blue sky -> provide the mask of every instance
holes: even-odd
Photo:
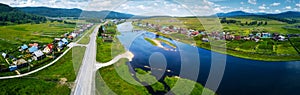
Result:
[[[240,10],[252,13],[256,13],[260,12],[267,13],[278,13],[288,11],[300,11],[300,0],[0,0],[0,2],[16,7],[21,7],[32,6],[30,7],[39,6],[43,6],[61,8],[78,8],[86,10],[98,11],[105,10],[111,10],[121,12],[134,14],[139,15],[160,15],[181,16],[186,16],[199,15],[201,16],[206,15],[210,15],[223,12],[223,13]]]

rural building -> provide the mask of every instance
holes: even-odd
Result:
[[[30,53],[32,53],[38,50],[38,47],[36,46],[32,46],[32,47],[28,49]]]

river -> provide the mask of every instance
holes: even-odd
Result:
[[[300,61],[286,62],[272,62],[258,61],[239,58],[228,55],[227,54],[225,71],[218,89],[216,91],[218,95],[300,95]],[[192,71],[194,73],[190,75],[186,73],[184,77],[189,78],[189,76],[193,77],[195,73],[199,73],[196,81],[204,85],[205,85],[208,77],[211,66],[211,57],[212,53],[217,53],[205,49],[194,47],[190,45],[179,42],[169,40],[177,45],[182,48],[177,48],[176,51],[168,51],[158,47],[154,46],[145,40],[144,39],[145,36],[151,38],[155,37],[155,34],[146,31],[132,32],[132,26],[129,22],[118,25],[118,30],[122,33],[118,37],[122,44],[136,56],[133,59],[129,64],[134,68],[139,68],[148,69],[143,66],[150,66],[149,62],[157,66],[164,67],[163,65],[166,65],[167,70],[171,70],[171,73],[165,72],[165,75],[179,75],[181,70],[182,64],[191,68],[195,68],[195,66],[201,70]],[[149,61],[153,54],[163,55],[165,57],[165,61],[160,59],[155,61]],[[196,55],[194,56],[186,56],[182,57],[182,52],[187,53],[190,55]],[[162,44],[169,48],[166,44]],[[198,58],[199,62],[194,57]],[[197,52],[194,52],[196,48]]]

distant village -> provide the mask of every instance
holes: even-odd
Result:
[[[292,37],[300,37],[300,34],[281,34],[277,33],[259,32],[252,32],[248,35],[247,36],[243,36],[236,34],[232,32],[211,32],[201,31],[190,29],[183,28],[174,26],[172,25],[168,26],[164,25],[158,25],[147,23],[144,24],[139,22],[136,25],[140,27],[142,27],[157,30],[155,31],[159,31],[162,33],[167,34],[176,33],[180,33],[188,36],[189,37],[194,37],[200,35],[202,35],[202,41],[205,42],[210,42],[210,39],[208,38],[212,38],[215,40],[242,40],[259,42],[262,38],[272,38],[273,40],[280,41],[287,41],[287,38]]]
[[[15,51],[11,52],[0,52],[1,55],[9,65],[9,67],[5,67],[1,66],[0,71],[1,72],[10,72],[15,71],[18,73],[20,73],[16,70],[23,68],[24,67],[34,67],[35,65],[42,64],[43,64],[43,62],[49,62],[47,61],[54,59],[60,55],[67,47],[71,47],[70,41],[71,43],[74,39],[83,34],[83,32],[91,28],[94,24],[90,23],[91,24],[87,24],[77,25],[77,29],[74,31],[70,33],[66,33],[60,37],[58,38],[54,38],[52,43],[47,44],[33,43],[23,43],[25,44],[19,46]],[[41,62],[38,61],[43,61]]]

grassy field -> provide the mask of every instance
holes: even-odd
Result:
[[[172,92],[177,95],[202,95],[200,94],[207,95],[216,95],[216,93],[215,93],[209,89],[205,88],[200,84],[196,82],[186,79],[173,77],[166,77],[164,80],[168,86],[170,86]],[[202,92],[206,91],[205,92],[205,93]]]
[[[121,59],[121,60],[114,64],[116,64],[116,65],[103,68],[102,68],[98,71],[96,83],[96,93],[98,94],[111,95],[111,93],[126,95],[147,95],[149,94],[146,88],[142,86],[131,84],[127,82],[128,81],[136,83],[137,83],[132,77],[128,67],[125,63],[125,62],[129,61],[126,59]],[[117,70],[122,70],[123,72],[123,74],[118,74]],[[120,76],[124,76],[125,77],[125,80],[124,79]]]
[[[98,37],[96,41],[97,43],[97,53],[96,58],[97,62],[99,62],[103,63],[107,62],[111,60],[116,56],[120,54],[125,53],[126,51],[124,47],[121,43],[116,36],[119,32],[116,30],[116,26],[108,26],[107,28],[106,26],[107,31],[111,33],[112,33],[112,37],[114,37],[113,40],[113,42],[107,42],[103,41],[103,38]]]
[[[114,40],[115,41],[111,43],[109,42],[102,42],[104,41],[100,38],[98,38],[97,41],[97,53],[96,60],[99,62],[103,63],[107,62],[111,60],[116,56],[120,54],[125,53],[125,49],[123,45],[119,41],[116,37]]]
[[[24,24],[18,25],[4,26],[0,26],[0,30],[1,36],[0,34],[0,39],[4,40],[8,42],[12,41],[15,42],[33,42],[48,43],[52,42],[54,37],[61,37],[64,33],[71,32],[75,29],[75,25],[71,24],[67,24],[56,22],[52,22],[54,23],[46,22],[48,23],[34,24]]]
[[[0,90],[1,90],[0,94],[3,95],[28,95],[26,94],[35,95],[66,95],[70,94],[71,90],[72,86],[73,87],[76,76],[74,70],[73,61],[72,63],[73,56],[72,58],[72,53],[71,51],[66,54],[66,55],[53,65],[41,71],[31,75],[25,77],[19,78],[14,79],[0,80]],[[75,47],[74,50],[75,51],[79,50],[82,51],[86,48]],[[75,53],[78,55],[84,55],[81,53]],[[67,80],[62,80],[65,79]]]

